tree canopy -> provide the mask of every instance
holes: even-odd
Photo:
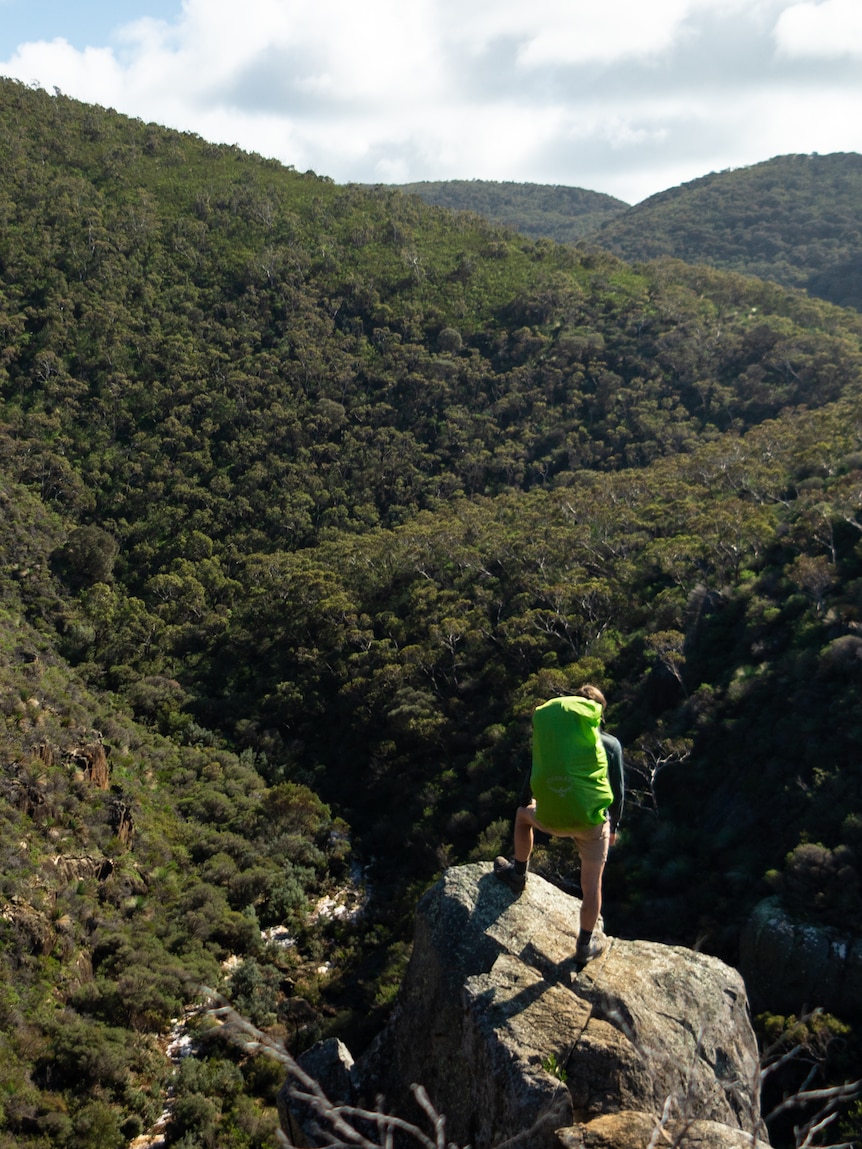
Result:
[[[405,194],[418,196],[427,203],[454,211],[471,212],[523,234],[537,238],[549,238],[559,243],[575,244],[598,229],[602,223],[624,212],[627,206],[624,202],[606,194],[565,186],[479,180],[432,181],[395,185]]]
[[[858,930],[862,636],[862,319],[857,312],[762,279],[665,256],[633,265],[608,252],[554,244],[384,188],[339,187],[330,180],[5,80],[0,85],[0,662],[2,701],[0,959],[4,966],[0,1146],[111,1146],[152,1120],[163,1082],[152,1039],[209,983],[295,1046],[349,1029],[367,1040],[393,997],[415,896],[444,866],[505,849],[528,760],[529,716],[536,702],[588,680],[603,688],[629,763],[631,801],[607,883],[617,931],[702,947],[732,961],[746,914],[770,890],[844,933]],[[273,1081],[251,1062],[205,1045],[182,1072],[176,1134],[187,1145],[273,1145]],[[350,863],[365,865],[377,894],[361,927],[321,924],[309,908],[347,881]],[[266,940],[271,927],[289,930],[294,946],[278,949]],[[539,862],[552,877],[561,861],[548,850]]]
[[[748,167],[711,174],[656,195],[602,224],[591,239],[626,259],[637,261],[667,256],[756,276],[807,291],[842,306],[862,309],[862,199],[862,156],[851,152],[826,155],[786,155]]]
[[[631,207],[611,197],[581,189],[541,185],[458,180],[401,185],[401,190],[451,210],[472,212],[527,235],[552,238],[559,243],[596,245],[634,263],[667,257],[755,276],[799,289],[842,306],[862,309],[862,248],[860,242],[862,179],[862,157],[854,153],[779,156],[752,166],[716,172],[659,193]]]

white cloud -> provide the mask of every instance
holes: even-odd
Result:
[[[72,47],[66,40],[58,38],[49,42],[45,41],[24,44],[17,52],[3,72],[28,83],[39,83],[60,88],[67,93],[86,102],[111,105],[113,95],[123,91],[123,72],[110,48],[88,48],[82,51]]]
[[[681,22],[691,7],[690,0],[662,0],[634,5],[625,0],[605,0],[598,4],[591,0],[578,0],[566,5],[550,4],[544,19],[533,25],[534,31],[520,55],[519,63],[529,67],[597,61],[606,62],[633,56],[649,56],[668,48],[678,34]]]
[[[847,56],[862,57],[862,4],[857,0],[823,0],[819,3],[809,2],[791,4],[781,14],[776,24],[775,35],[780,52],[790,57],[806,57],[835,58]]]
[[[851,61],[823,61],[826,54],[861,42],[862,0],[608,0],[364,0],[185,0],[177,21],[139,20],[116,32],[110,46],[77,51],[62,39],[22,45],[0,71],[122,112],[253,150],[343,181],[479,178],[565,183],[614,193],[629,202],[709,171],[763,160],[788,151],[862,150],[861,78]]]
[[[419,0],[407,5],[395,0],[369,0],[361,5],[345,0],[247,0],[239,5],[235,0],[185,0],[183,23],[178,30],[183,49],[208,65],[202,83],[228,82],[265,60],[282,59],[285,71],[284,83],[343,100],[378,99],[397,91],[400,84],[409,92],[411,87],[426,85],[429,70],[434,71],[438,53],[436,42],[430,42],[426,11],[430,5]]]

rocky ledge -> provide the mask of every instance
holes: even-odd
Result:
[[[413,953],[391,1022],[356,1064],[344,1046],[334,1040],[310,1051],[301,1060],[335,1100],[374,1109],[381,1097],[386,1109],[420,1125],[425,1121],[410,1086],[421,1083],[437,1111],[446,1116],[446,1141],[478,1148],[633,1149],[670,1138],[675,1145],[726,1148],[767,1144],[760,1117],[758,1053],[742,977],[715,958],[678,947],[612,938],[600,957],[580,968],[573,959],[581,903],[533,874],[519,897],[495,879],[488,863],[451,868],[417,906]],[[281,1099],[282,1118],[295,1143],[317,1144],[307,1126],[304,1132],[286,1089]]]

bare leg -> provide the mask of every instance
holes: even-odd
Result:
[[[516,812],[514,828],[514,858],[521,863],[526,863],[529,859],[533,849],[534,841],[533,829],[535,824],[535,802],[532,802],[528,807],[519,807]]]
[[[607,850],[605,848],[605,857],[585,861],[581,851],[581,875],[582,901],[580,917],[580,930],[588,934],[593,931],[600,916],[602,904],[602,882]],[[529,861],[534,845],[534,829],[538,829],[554,834],[538,823],[535,814],[536,802],[532,801],[528,806],[519,807],[516,812],[514,828],[514,855],[516,863],[524,865]],[[558,832],[559,836],[570,837],[568,832]]]
[[[595,861],[587,862],[581,861],[582,904],[580,916],[580,928],[590,933],[594,928],[601,912],[602,900],[602,879],[605,861]]]

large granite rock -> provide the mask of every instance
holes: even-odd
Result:
[[[437,1110],[446,1116],[446,1140],[483,1149],[506,1143],[507,1148],[646,1147],[661,1120],[680,1146],[752,1145],[752,1134],[760,1134],[758,1057],[741,976],[712,957],[652,943],[611,939],[605,953],[581,969],[573,960],[581,903],[532,874],[520,898],[495,879],[488,863],[450,869],[418,904],[412,958],[390,1023],[368,1052],[351,1068],[352,1100],[373,1108],[381,1094],[387,1110],[424,1124],[409,1086],[421,1082]]]
[[[799,1014],[806,1008],[822,1008],[843,1016],[862,1017],[862,940],[843,936],[835,928],[818,926],[796,920],[784,910],[779,899],[770,897],[758,904],[746,925],[740,942],[740,967],[753,1002],[758,1010],[767,1009],[777,1012]]]

